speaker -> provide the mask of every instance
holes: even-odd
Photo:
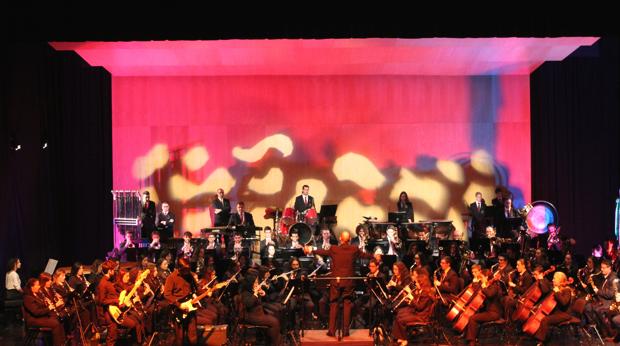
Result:
[[[212,346],[220,346],[226,344],[227,340],[227,325],[204,325],[203,327],[204,329],[201,335],[202,343],[199,339],[199,344],[202,344]]]

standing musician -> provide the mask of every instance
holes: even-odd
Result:
[[[106,340],[106,345],[111,346],[115,345],[118,334],[118,326],[108,311],[108,306],[112,305],[116,306],[120,303],[126,305],[125,302],[119,302],[119,293],[112,281],[115,279],[115,269],[117,265],[115,261],[107,260],[102,265],[102,271],[103,275],[96,289],[96,298],[97,300],[99,320],[103,322],[108,328],[108,332]],[[136,338],[138,343],[142,342],[142,332],[135,320],[130,318],[124,318],[121,324],[124,327],[131,329],[136,329]]]
[[[40,282],[37,278],[30,278],[27,282],[24,292],[23,301],[25,326],[50,328],[54,346],[65,346],[65,332],[63,326],[54,312],[56,308],[52,302],[42,294]]]
[[[230,214],[230,218],[228,222],[228,226],[234,226],[238,229],[236,230],[245,232],[245,237],[254,236],[255,234],[255,226],[252,214],[245,211],[245,203],[242,201],[238,202],[236,209],[237,213]]]
[[[547,334],[550,326],[557,325],[572,318],[572,316],[569,312],[572,294],[571,289],[567,287],[568,283],[566,275],[562,272],[554,272],[553,281],[553,285],[552,292],[548,293],[553,295],[557,304],[550,314],[542,318],[540,326],[534,337],[539,341],[539,345],[543,345],[547,338]]]
[[[149,191],[144,191],[142,197],[141,222],[141,237],[145,239],[149,238],[151,232],[155,230],[156,226],[155,222],[156,220],[156,206],[154,202],[150,200],[150,195]]]
[[[212,202],[211,206],[214,211],[215,216],[214,221],[214,226],[218,227],[221,226],[226,226],[228,221],[229,221],[231,209],[231,205],[229,199],[224,198],[224,191],[222,188],[218,188],[217,193],[215,197]]]
[[[484,305],[471,317],[467,326],[466,339],[470,346],[475,345],[479,330],[479,326],[481,322],[495,321],[501,318],[503,314],[503,308],[501,304],[501,290],[497,282],[489,279],[491,272],[487,269],[481,270],[480,266],[476,265],[472,265],[472,275],[474,276],[474,280],[479,280],[480,288],[483,295],[484,293]]]
[[[484,230],[486,226],[486,221],[487,207],[483,198],[481,192],[475,192],[475,201],[469,205],[469,210],[472,217],[472,228],[472,238],[483,238]]]
[[[173,213],[170,210],[169,204],[166,202],[161,203],[162,212],[157,215],[156,222],[157,229],[162,237],[163,240],[165,241],[173,237],[174,233],[175,217]]]
[[[518,259],[516,266],[516,275],[509,275],[508,287],[508,294],[505,298],[504,302],[505,312],[505,318],[510,319],[516,308],[518,300],[534,282],[534,278],[532,277],[531,273],[527,271],[527,267],[524,259]]]
[[[330,285],[330,301],[329,324],[328,336],[335,336],[337,311],[339,300],[343,299],[343,304],[344,308],[343,315],[343,335],[348,337],[351,311],[351,302],[354,285],[351,280],[337,279],[339,277],[349,277],[354,274],[353,267],[355,260],[359,257],[371,257],[360,251],[358,247],[350,244],[350,233],[344,230],[340,235],[340,245],[335,246],[331,246],[329,250],[318,249],[313,251],[308,245],[305,249],[306,254],[314,253],[323,256],[329,256],[332,260],[332,277],[336,277],[336,279],[332,279]]]
[[[184,258],[179,258],[177,268],[168,277],[165,282],[164,291],[164,297],[169,304],[189,314],[185,320],[180,323],[175,322],[175,345],[183,345],[184,334],[186,334],[190,344],[197,344],[197,321],[195,313],[189,313],[189,309],[182,308],[181,303],[193,293],[197,291],[197,285],[190,269],[190,263],[188,259]]]
[[[392,334],[398,341],[399,345],[408,345],[406,327],[408,323],[415,322],[426,322],[430,320],[433,312],[432,310],[435,299],[435,291],[430,281],[429,273],[424,268],[416,268],[412,273],[412,277],[416,287],[405,299],[408,304],[398,310],[392,326]]]
[[[263,309],[260,297],[264,296],[265,294],[258,281],[258,277],[252,272],[248,272],[245,277],[240,288],[240,301],[241,305],[238,308],[240,320],[246,322],[256,325],[268,327],[268,335],[272,345],[278,346],[281,344],[280,339],[280,323],[278,319],[273,316],[266,313]]]
[[[398,234],[398,230],[393,226],[389,226],[386,232],[386,236],[388,241],[388,251],[386,255],[394,255],[398,257],[396,258],[401,258],[403,247],[403,243],[400,239]]]
[[[314,199],[313,197],[309,195],[309,185],[302,185],[302,191],[301,195],[297,196],[295,200],[294,207],[295,211],[299,214],[305,213],[308,209],[315,208]]]
[[[408,198],[408,194],[404,191],[402,191],[399,196],[399,199],[397,203],[397,211],[400,212],[405,212],[407,222],[411,223],[414,219],[414,210],[412,204]]]
[[[450,257],[446,256],[440,260],[440,268],[434,273],[440,272],[438,274],[439,276],[434,277],[434,285],[440,293],[442,295],[443,295],[446,303],[450,302],[461,290],[459,277],[455,270],[451,268],[452,261]]]

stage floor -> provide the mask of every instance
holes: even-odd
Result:
[[[319,345],[326,345],[330,343],[338,343],[338,345],[373,346],[372,338],[369,335],[368,329],[358,329],[354,330],[350,330],[350,336],[343,338],[339,343],[336,337],[326,336],[327,330],[304,330],[304,336],[301,340],[301,344],[304,346]]]

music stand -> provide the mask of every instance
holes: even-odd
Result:
[[[387,268],[391,269],[394,263],[396,263],[397,259],[398,259],[396,255],[383,255],[382,259],[385,266],[387,266]]]
[[[379,246],[382,250],[384,254],[388,252],[389,248],[389,245],[387,240],[369,240],[366,245],[366,250],[370,253],[374,253],[376,247]]]
[[[388,212],[388,222],[393,222],[397,224],[403,223],[408,221],[406,217],[406,212],[402,211],[403,212]]]
[[[336,215],[337,208],[338,204],[335,204],[331,205],[322,205],[320,210],[319,213],[321,223],[326,218],[334,218]]]
[[[46,273],[53,275],[54,272],[58,263],[58,260],[57,260],[50,258],[48,261],[44,271]]]
[[[299,258],[303,256],[304,254],[303,249],[299,248],[300,249],[291,249],[281,248],[277,257],[287,261],[293,256]]]

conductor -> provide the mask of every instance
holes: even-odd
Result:
[[[331,257],[332,261],[332,277],[336,277],[336,279],[332,279],[330,285],[330,304],[328,336],[335,336],[338,303],[342,298],[344,307],[343,316],[343,336],[349,336],[349,329],[351,310],[351,301],[354,285],[353,280],[341,279],[339,277],[350,277],[354,275],[353,265],[356,259],[360,257],[371,259],[372,255],[363,253],[357,246],[350,244],[350,233],[345,231],[340,234],[340,245],[336,246],[331,246],[328,250],[318,249],[313,251],[312,247],[306,246],[304,250],[307,254],[313,253],[318,255]]]

